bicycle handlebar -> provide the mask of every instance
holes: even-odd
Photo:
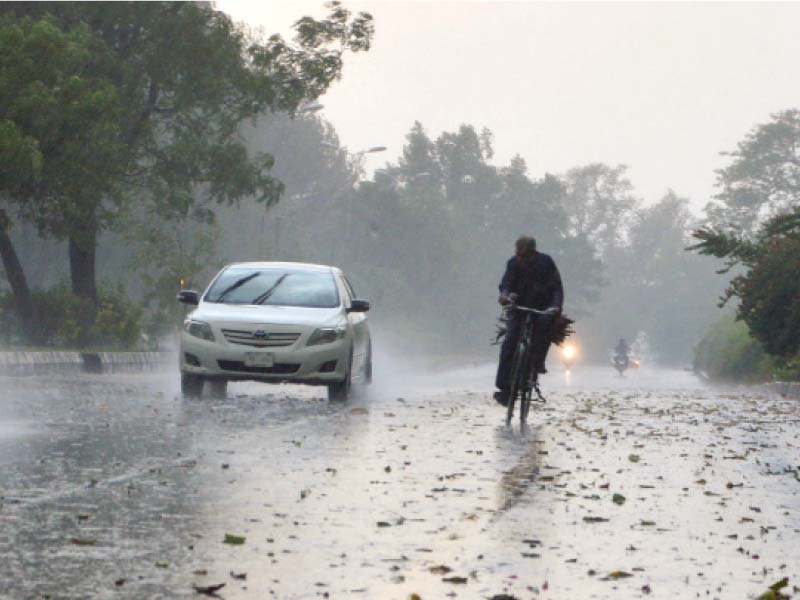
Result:
[[[550,308],[543,310],[539,310],[531,308],[523,307],[512,303],[508,305],[507,304],[507,308],[518,311],[523,312],[531,313],[539,315],[553,315],[557,313],[557,310]]]

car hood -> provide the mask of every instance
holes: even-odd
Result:
[[[282,306],[263,306],[203,303],[190,314],[190,318],[213,323],[239,323],[297,325],[316,326],[335,325],[343,320],[344,312],[343,307],[329,308],[317,308]]]

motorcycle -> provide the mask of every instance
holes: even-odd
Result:
[[[612,363],[614,367],[618,372],[621,377],[625,370],[629,368],[630,364],[630,360],[628,354],[615,354],[612,359]]]

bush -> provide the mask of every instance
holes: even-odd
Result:
[[[0,334],[6,343],[65,348],[77,348],[88,347],[112,350],[128,350],[136,348],[141,337],[142,311],[138,306],[129,301],[122,286],[100,288],[96,317],[93,323],[84,323],[85,308],[82,301],[63,283],[47,290],[36,290],[31,293],[36,330],[33,339],[24,339],[19,323],[13,309],[13,299],[10,293],[0,295]]]
[[[800,355],[797,355],[790,359],[780,362],[776,371],[776,379],[780,381],[800,381]]]
[[[771,380],[774,368],[774,361],[763,349],[760,343],[751,336],[746,324],[729,315],[722,318],[712,325],[703,338],[695,348],[694,365],[695,370],[703,373],[713,380],[721,380],[739,382],[757,382]]]

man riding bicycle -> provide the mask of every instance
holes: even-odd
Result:
[[[552,258],[548,255],[537,251],[535,238],[524,236],[516,240],[516,254],[507,261],[506,269],[499,286],[500,294],[499,303],[504,306],[514,303],[523,307],[544,310],[551,309],[550,314],[537,315],[532,339],[533,359],[532,368],[537,369],[538,373],[546,373],[545,361],[551,341],[551,333],[554,317],[562,311],[564,295],[560,274]],[[507,331],[501,349],[496,381],[497,392],[493,396],[502,406],[507,406],[510,384],[509,380],[512,360],[521,331],[522,317],[516,312],[512,310],[508,318]]]

